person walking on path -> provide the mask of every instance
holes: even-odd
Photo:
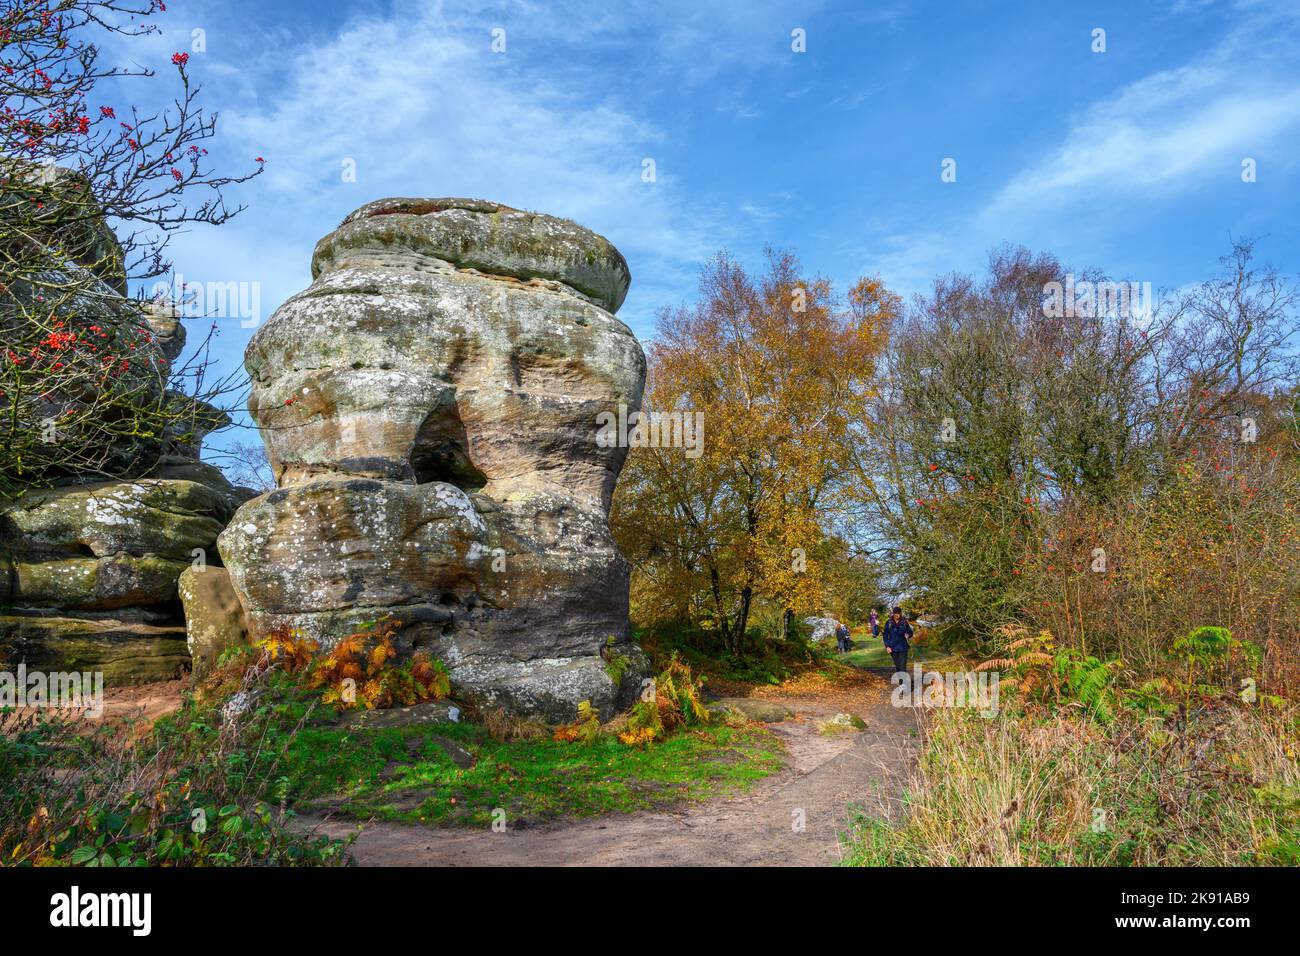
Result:
[[[843,623],[838,623],[836,627],[837,646],[840,653],[846,653],[852,650],[851,632],[849,627]]]
[[[869,616],[869,622],[873,639],[880,637],[880,630],[879,617],[876,609],[873,607]]]
[[[910,624],[906,619],[900,607],[895,606],[884,628],[883,641],[893,660],[895,673],[907,673],[907,659],[910,646],[909,640],[913,635],[913,630]]]

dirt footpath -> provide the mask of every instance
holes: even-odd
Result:
[[[877,815],[893,815],[900,803],[905,781],[917,753],[916,719],[912,709],[889,706],[887,683],[878,676],[866,674],[849,688],[809,688],[795,696],[766,689],[755,695],[780,701],[795,711],[796,718],[768,726],[785,743],[788,764],[782,771],[760,782],[746,795],[657,811],[608,815],[502,832],[332,820],[321,823],[317,832],[344,838],[361,828],[352,852],[360,865],[415,866],[548,865],[830,865],[841,859],[840,839],[857,807]],[[818,733],[817,721],[841,711],[852,711],[867,720],[867,730],[830,737]]]

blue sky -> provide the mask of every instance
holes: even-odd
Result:
[[[381,196],[473,196],[575,219],[610,238],[629,260],[634,283],[620,316],[645,340],[659,308],[691,299],[700,263],[721,247],[756,265],[766,244],[794,248],[808,269],[845,286],[871,273],[905,296],[924,289],[939,273],[982,270],[989,250],[1007,242],[1054,252],[1069,264],[1171,289],[1207,276],[1233,236],[1261,236],[1261,255],[1291,274],[1300,269],[1300,3],[1233,0],[1092,3],[988,2],[730,3],[335,2],[174,1],[162,19],[164,35],[134,44],[134,59],[165,69],[172,50],[191,51],[190,71],[221,118],[213,159],[246,167],[254,155],[267,158],[266,174],[230,194],[249,208],[232,224],[180,235],[171,249],[177,268],[190,282],[260,282],[262,317],[308,283],[311,246],[353,208]],[[223,321],[217,357],[229,367],[238,362],[251,331]],[[940,181],[943,159],[956,160],[956,182]],[[1241,181],[1244,158],[1256,160],[1257,182]],[[791,50],[795,29],[806,31],[806,53]],[[1095,28],[1105,29],[1106,52],[1092,52]],[[491,50],[495,28],[505,29],[505,52]],[[192,50],[195,28],[205,31],[206,52]],[[656,182],[641,179],[646,158],[655,161]],[[355,183],[340,175],[347,159],[356,162]]]

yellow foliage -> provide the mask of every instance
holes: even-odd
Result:
[[[554,740],[562,742],[580,742],[589,744],[595,741],[600,732],[600,723],[599,716],[589,701],[583,701],[579,704],[577,719],[574,723],[562,726],[556,729],[553,735]]]
[[[699,448],[634,447],[617,490],[611,522],[620,546],[634,566],[632,601],[640,620],[708,621],[733,644],[739,644],[754,596],[761,595],[798,615],[820,609],[842,590],[835,578],[847,565],[847,548],[826,533],[826,515],[835,502],[838,480],[850,468],[851,434],[866,418],[873,392],[872,375],[900,302],[875,279],[860,280],[842,306],[827,280],[805,277],[792,254],[771,253],[766,273],[752,276],[731,259],[720,257],[705,270],[699,304],[662,317],[650,354],[644,408],[652,412],[698,414],[707,427]]]
[[[266,660],[279,665],[291,673],[299,673],[307,667],[315,656],[319,648],[317,643],[304,637],[300,631],[284,627],[271,632],[259,645]]]
[[[260,643],[265,659],[282,667],[290,673],[304,673],[306,687],[320,690],[322,702],[346,709],[357,707],[367,709],[412,705],[424,700],[446,697],[451,691],[449,675],[441,661],[431,661],[426,654],[417,653],[409,661],[398,663],[393,629],[355,633],[342,639],[325,654],[320,656],[318,643],[303,638],[300,632],[284,629],[273,633]]]
[[[703,678],[694,677],[689,666],[674,656],[654,681],[652,697],[638,701],[627,714],[617,718],[605,728],[605,732],[616,735],[621,742],[630,746],[641,746],[666,738],[681,727],[706,723],[710,716],[700,697]],[[591,743],[603,732],[598,714],[589,701],[579,703],[577,719],[573,722],[556,728],[552,736],[555,741]]]
[[[640,746],[653,742],[656,738],[656,732],[654,728],[646,726],[635,730],[630,730],[619,733],[618,738],[622,743],[631,746]]]

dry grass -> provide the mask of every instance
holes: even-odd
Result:
[[[550,730],[540,722],[512,717],[500,708],[488,708],[479,715],[482,723],[491,738],[499,742],[508,742],[546,739],[550,737]]]
[[[1300,778],[1295,757],[1295,715],[1220,704],[1195,713],[1190,728],[1181,720],[1164,722],[1125,717],[1108,728],[1071,715],[1036,721],[1008,714],[987,721],[966,710],[937,710],[928,722],[926,750],[910,786],[905,820],[897,828],[865,819],[856,833],[852,861],[866,865],[1229,865],[1293,862],[1300,825]]]

